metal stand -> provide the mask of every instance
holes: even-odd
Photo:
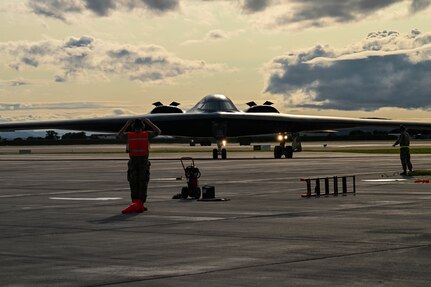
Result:
[[[300,196],[305,197],[319,197],[321,194],[321,189],[320,180],[324,180],[324,188],[325,192],[324,196],[339,196],[339,178],[341,178],[341,187],[342,195],[352,194],[356,195],[356,176],[352,175],[353,176],[345,176],[337,177],[339,176],[329,177],[305,178],[301,178],[301,181],[306,181],[307,193]],[[348,190],[348,178],[352,178],[352,190],[350,193]],[[331,194],[329,190],[330,183],[331,178],[333,181],[333,193]],[[316,182],[315,183],[314,193],[312,195],[312,181]]]

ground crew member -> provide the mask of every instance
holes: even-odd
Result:
[[[400,133],[399,137],[395,143],[393,145],[394,147],[399,144],[400,146],[400,158],[403,170],[403,172],[399,175],[407,175],[407,167],[410,173],[411,171],[412,173],[412,165],[410,159],[410,151],[409,147],[410,143],[410,136],[403,125],[401,125],[400,128]]]
[[[147,196],[147,188],[150,176],[150,163],[148,159],[149,155],[149,141],[156,136],[161,135],[161,130],[148,119],[140,120],[142,119],[135,119],[134,121],[130,120],[127,122],[119,132],[118,135],[123,138],[126,136],[128,140],[127,149],[130,158],[128,164],[127,176],[131,191],[132,204],[122,210],[122,213],[142,212],[148,209],[144,206]],[[153,131],[145,131],[145,124],[149,126]],[[132,125],[132,132],[126,132],[130,125]]]

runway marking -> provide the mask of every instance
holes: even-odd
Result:
[[[152,181],[174,181],[178,180],[179,181],[184,179],[181,177],[175,178],[177,177],[173,177],[171,178],[154,178],[149,180]]]
[[[102,201],[115,200],[119,200],[124,198],[118,197],[107,197],[89,198],[80,198],[62,197],[51,197],[48,199],[57,200],[65,200],[82,201]]]
[[[183,221],[214,221],[228,219],[224,217],[212,217],[192,216],[180,216],[160,215],[145,215],[146,218],[165,219]]]
[[[10,198],[27,197],[38,196],[51,195],[70,194],[89,193],[99,192],[116,191],[121,191],[128,190],[128,188],[114,188],[107,190],[103,189],[97,190],[96,189],[90,190],[71,190],[67,191],[49,192],[33,194],[26,193],[24,194],[14,194],[0,195],[0,198]]]
[[[400,182],[408,180],[406,179],[371,179],[367,180],[361,180],[364,182]]]

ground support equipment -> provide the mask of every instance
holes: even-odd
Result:
[[[341,177],[341,186],[342,188],[341,195],[356,194],[356,176],[351,175],[349,176],[339,176],[327,177],[305,178],[299,179],[306,182],[307,192],[301,195],[303,197],[309,197],[330,196],[339,196],[339,180]],[[347,181],[348,177],[352,179],[352,191],[348,192],[348,186]],[[330,193],[330,181],[332,180],[333,189],[333,193]],[[321,194],[321,181],[323,182],[324,190],[324,194]],[[312,182],[315,182],[314,193],[312,193]]]

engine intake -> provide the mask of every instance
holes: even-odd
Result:
[[[279,113],[279,111],[275,108],[271,105],[273,105],[273,103],[269,101],[266,101],[262,104],[264,105],[258,105],[253,101],[249,102],[246,104],[250,107],[244,112],[251,113]]]
[[[178,107],[181,104],[179,103],[174,101],[167,106],[162,104],[159,100],[158,102],[153,103],[153,105],[156,107],[149,113],[153,114],[168,113],[184,113],[184,111]]]

